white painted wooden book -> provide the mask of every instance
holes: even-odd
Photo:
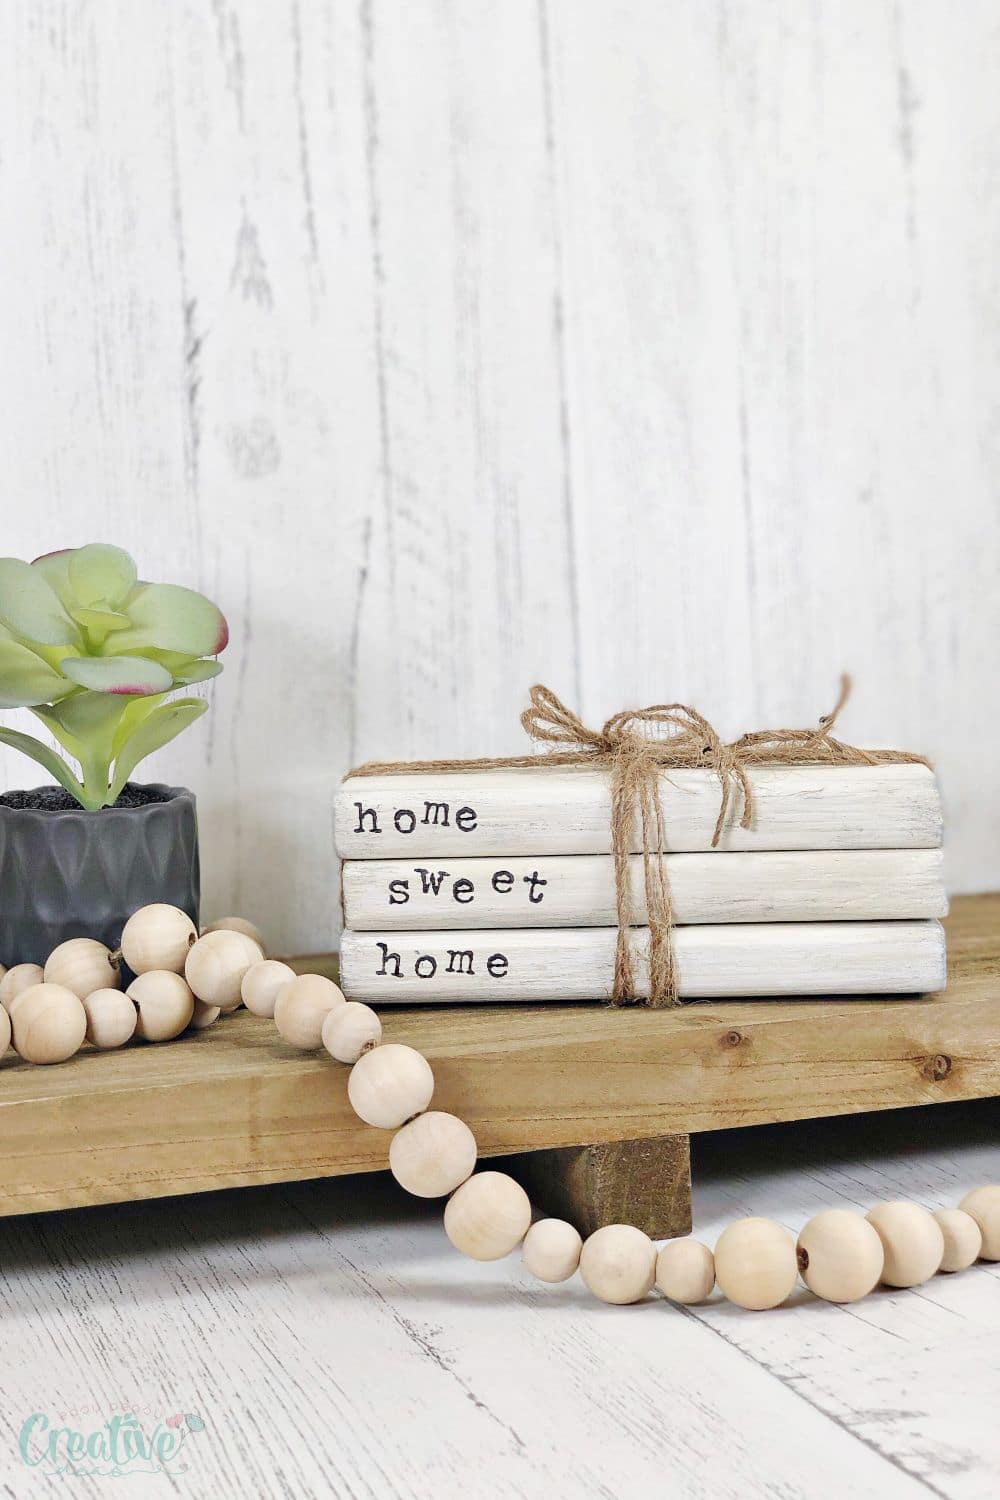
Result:
[[[759,853],[683,853],[664,856],[675,923],[783,922],[923,918],[942,918],[947,910],[941,849],[774,851]],[[607,854],[562,856],[346,861],[342,871],[345,926],[349,929],[445,929],[616,925],[614,865]],[[642,856],[632,855],[629,870],[636,923],[646,920]]]
[[[348,998],[379,1003],[606,1000],[611,993],[617,932],[610,927],[463,931],[460,936],[439,931],[345,931],[341,951],[341,983]],[[731,924],[706,924],[673,929],[680,998],[914,993],[942,989],[945,983],[945,940],[940,922],[927,921]],[[632,929],[639,997],[646,995],[647,929]]]

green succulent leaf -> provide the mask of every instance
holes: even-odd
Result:
[[[62,671],[72,682],[97,692],[127,696],[143,696],[168,691],[174,683],[171,674],[160,664],[142,657],[123,655],[119,656],[66,658],[61,664]]]
[[[135,585],[137,576],[136,566],[130,555],[120,548],[106,544],[90,544],[70,552],[68,563],[68,581],[75,600],[82,607],[109,606],[114,610],[125,600]]]
[[[88,607],[73,605],[70,610],[72,617],[93,635],[102,641],[108,634],[130,628],[131,624],[128,616],[106,608]]]
[[[176,685],[189,685],[212,679],[220,674],[223,670],[223,664],[212,659],[194,661],[188,666],[178,668],[173,672],[174,680]]]
[[[112,742],[111,759],[116,759],[125,743],[139,727],[164,700],[165,694],[161,693],[147,697],[122,699],[118,700],[123,704],[123,711]]]
[[[67,765],[56,752],[31,735],[0,727],[0,742],[8,745],[29,757],[39,764],[83,806],[87,806],[87,799],[82,785],[72,773]]]
[[[5,635],[0,637],[0,710],[51,703],[73,691],[73,684],[25,646]]]
[[[182,698],[162,705],[147,716],[121,748],[115,766],[114,777],[108,795],[112,803],[117,799],[135,767],[146,757],[166,744],[204,713],[208,706],[206,700],[197,698]]]
[[[30,565],[33,570],[43,576],[67,609],[73,604],[74,600],[69,578],[69,563],[75,549],[68,548],[55,551],[35,558]]]
[[[120,649],[131,650],[151,647],[195,657],[214,655],[223,650],[228,641],[228,626],[220,610],[203,595],[181,586],[162,584],[139,584],[123,606],[132,623],[132,629],[121,636]]]
[[[33,711],[74,755],[79,747],[105,742],[110,749],[112,739],[127,708],[134,700],[126,696],[110,694],[101,691],[75,690],[73,695],[50,709]]]
[[[0,619],[18,637],[45,645],[79,644],[79,631],[65,610],[58,596],[41,571],[18,559],[0,557]]]

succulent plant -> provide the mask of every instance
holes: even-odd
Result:
[[[201,594],[180,586],[139,582],[133,559],[121,549],[103,543],[49,553],[29,563],[13,558],[0,558],[0,708],[28,707],[81,768],[79,777],[54,749],[28,734],[0,727],[0,740],[33,758],[88,811],[114,804],[137,763],[179,734],[208,708],[199,697],[165,698],[175,690],[216,676],[223,668],[212,658],[228,644],[228,626],[219,609]]]

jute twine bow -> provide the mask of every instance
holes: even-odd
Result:
[[[608,772],[611,795],[611,838],[618,924],[612,1004],[621,1005],[638,1002],[629,933],[635,917],[629,861],[634,828],[640,830],[646,917],[649,934],[648,1006],[660,1007],[678,1004],[676,965],[672,940],[673,914],[665,860],[666,830],[660,791],[661,773],[677,769],[709,768],[720,783],[720,802],[711,844],[716,848],[733,807],[740,805],[739,827],[752,828],[755,796],[747,768],[754,765],[876,765],[898,763],[929,763],[922,756],[891,749],[867,750],[836,740],[831,731],[850,694],[851,682],[845,674],[834,710],[820,718],[816,729],[757,731],[728,744],[694,708],[676,702],[613,714],[599,731],[591,729],[548,688],[537,684],[530,689],[530,706],[520,715],[523,728],[533,740],[556,747],[541,755],[411,762],[368,762],[348,773],[353,776],[523,767],[596,766]]]

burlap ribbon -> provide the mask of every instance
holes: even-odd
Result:
[[[660,791],[661,773],[679,769],[708,768],[718,777],[720,802],[711,845],[717,847],[733,806],[740,805],[739,827],[750,829],[753,821],[754,799],[748,766],[765,765],[929,763],[919,755],[888,749],[867,750],[835,740],[831,731],[850,693],[850,679],[844,676],[836,706],[814,729],[775,729],[746,734],[732,743],[724,742],[702,714],[678,702],[618,712],[598,730],[589,729],[550,689],[537,684],[530,689],[530,705],[521,715],[522,726],[533,740],[555,747],[544,754],[491,758],[402,762],[368,762],[350,772],[351,776],[529,767],[538,769],[592,765],[609,773],[611,797],[611,836],[618,926],[612,1003],[620,1005],[638,1001],[629,932],[635,918],[629,867],[633,830],[639,828],[649,943],[649,1006],[659,1007],[677,1004],[677,979],[672,939],[673,915],[665,860],[666,831]]]

